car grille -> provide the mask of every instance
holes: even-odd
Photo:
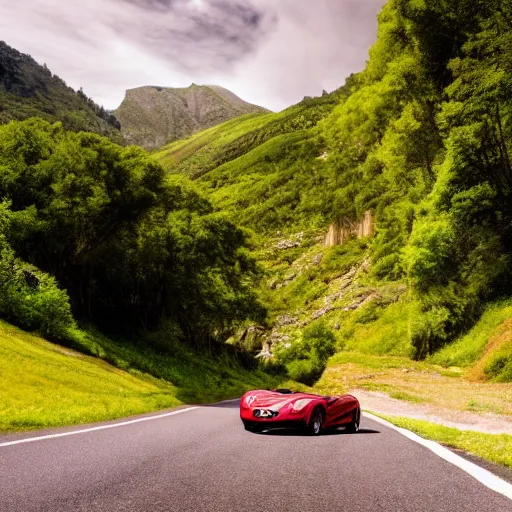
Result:
[[[253,411],[253,415],[254,417],[263,419],[268,418],[273,418],[277,416],[278,416],[279,412],[278,411],[274,411],[267,409],[254,409]]]

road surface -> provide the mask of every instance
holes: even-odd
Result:
[[[512,501],[486,487],[466,473],[398,433],[367,418],[363,418],[359,434],[345,434],[342,430],[315,437],[306,437],[294,432],[255,434],[245,432],[239,419],[237,402],[199,408],[162,418],[107,429],[7,446],[5,442],[42,435],[38,433],[0,437],[0,512],[198,512],[329,511],[372,512],[440,511],[453,512],[512,512]],[[61,429],[44,433],[67,432],[74,429]]]

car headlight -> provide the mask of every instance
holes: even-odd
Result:
[[[294,403],[292,407],[292,412],[299,412],[303,410],[308,404],[312,402],[312,399],[301,399],[294,402]]]
[[[250,394],[243,399],[242,404],[245,407],[250,407],[253,402],[254,402],[256,398]]]

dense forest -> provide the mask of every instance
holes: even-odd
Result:
[[[150,155],[133,146],[124,148],[96,134],[68,131],[65,126],[32,119],[0,126],[0,239],[1,249],[0,314],[9,320],[59,339],[76,320],[123,332],[162,330],[170,341],[200,346],[227,340],[258,351],[280,326],[285,334],[274,340],[273,359],[286,367],[291,376],[308,383],[319,376],[332,352],[348,348],[364,352],[400,354],[419,359],[430,357],[473,326],[489,302],[512,295],[511,269],[512,191],[512,5],[501,0],[389,0],[380,15],[378,36],[365,70],[350,77],[338,91],[304,101],[280,113],[249,114],[171,144]],[[321,240],[329,225],[355,225],[367,211],[375,221],[374,236],[325,249]],[[508,344],[495,353],[486,370],[488,377],[512,380],[512,347]],[[248,335],[250,328],[267,333],[259,341]]]
[[[180,180],[167,179],[162,168],[141,149],[134,146],[123,148],[95,134],[68,132],[58,123],[53,125],[41,120],[29,120],[0,126],[1,249],[0,311],[3,317],[28,329],[37,329],[48,336],[65,339],[74,318],[96,324],[114,332],[147,331],[165,328],[171,345],[182,338],[195,346],[203,346],[213,340],[223,340],[235,322],[251,316],[257,319],[264,314],[250,286],[257,269],[248,251],[246,234],[213,210],[209,202]]]
[[[381,278],[405,277],[421,307],[422,318],[411,335],[417,358],[431,353],[475,320],[483,302],[504,293],[510,293],[510,232],[511,224],[510,189],[511,95],[512,5],[498,1],[415,2],[399,0],[388,3],[381,15],[378,42],[373,48],[368,66],[362,77],[363,85],[342,105],[335,110],[325,129],[328,147],[337,150],[334,172],[338,180],[333,205],[339,205],[336,214],[359,216],[368,208],[374,209],[378,218],[378,232],[372,248],[375,275]]]

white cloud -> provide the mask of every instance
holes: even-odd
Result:
[[[38,62],[45,64],[74,88],[82,86],[87,94],[110,109],[117,107],[123,98],[125,89],[143,85],[159,85],[184,88],[192,83],[213,83],[229,88],[246,100],[277,110],[299,101],[305,95],[319,95],[323,89],[331,90],[341,85],[347,75],[364,67],[368,49],[376,35],[376,16],[385,0],[226,0],[69,0],[63,5],[62,0],[19,0],[0,5],[0,39],[22,52],[31,54]]]

